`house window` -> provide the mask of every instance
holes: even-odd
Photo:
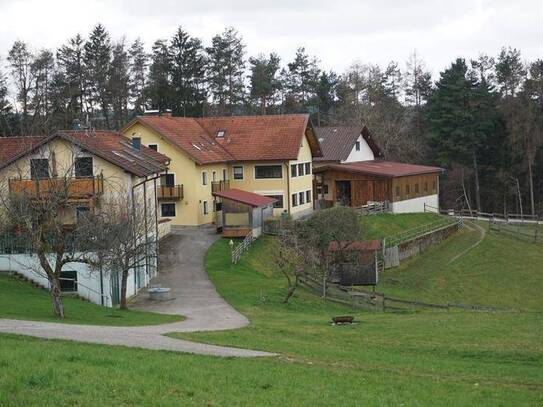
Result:
[[[305,163],[305,173],[306,175],[310,175],[311,173],[311,163],[309,162],[307,163]]]
[[[203,172],[202,173],[202,185],[207,185],[208,183],[207,172],[205,171]]]
[[[282,165],[259,165],[255,167],[255,179],[273,179],[282,178]]]
[[[323,192],[324,194],[328,194],[329,190],[328,189],[328,185],[326,184],[324,185],[323,186]]]
[[[416,194],[419,193],[419,185],[417,182],[414,187],[414,191]]]
[[[304,192],[299,192],[299,204],[302,205],[305,203],[305,196]]]
[[[303,176],[304,174],[304,164],[298,164],[298,174],[299,176]]]
[[[244,176],[243,171],[243,166],[234,166],[233,169],[234,179],[237,180],[243,180]]]
[[[355,145],[355,149],[356,151],[360,151],[360,145],[361,147],[360,142],[361,141],[356,141]]]
[[[297,200],[298,195],[295,193],[296,194],[292,194],[292,207],[296,207],[298,204],[298,198]]]
[[[273,205],[274,208],[283,208],[283,195],[264,195],[266,196],[277,200]]]
[[[297,177],[297,166],[296,164],[292,164],[291,167],[291,177]]]
[[[209,212],[208,207],[208,203],[207,201],[203,201],[203,211],[204,215],[207,215]]]
[[[78,288],[77,287],[77,271],[66,270],[60,272],[60,287],[62,292],[77,292]]]
[[[169,173],[167,174],[163,174],[161,177],[161,185],[164,186],[168,186],[170,187],[175,185],[175,176],[173,173]]]
[[[161,206],[161,216],[164,217],[175,217],[176,215],[176,207],[175,203],[163,203]]]
[[[312,199],[311,194],[311,190],[307,190],[306,193],[306,202],[309,203],[310,203]]]
[[[406,194],[409,195],[410,193],[410,186],[408,185],[406,185]]]
[[[148,147],[153,150],[156,151],[158,151],[158,145],[156,144],[149,144]]]
[[[212,181],[215,182],[216,180],[216,171],[213,171],[212,174]]]
[[[75,178],[88,178],[93,176],[93,157],[79,157],[75,159]]]
[[[399,197],[401,193],[401,191],[400,186],[396,186],[396,196],[397,196]]]
[[[49,178],[49,163],[48,159],[30,159],[31,175],[31,179],[42,179]]]

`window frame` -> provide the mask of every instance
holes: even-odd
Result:
[[[297,193],[293,193],[292,195],[291,193],[291,206],[293,207],[297,207],[298,205],[298,195]]]
[[[300,163],[296,164],[298,165],[298,176],[304,176],[306,175],[304,170],[305,168],[304,163]]]
[[[284,207],[284,195],[282,194],[264,194],[264,196],[275,199],[278,201],[274,203],[273,204],[273,208],[276,209],[283,209]],[[280,203],[280,207],[279,205]]]
[[[47,158],[31,158],[29,162],[30,164],[30,170],[31,178],[32,180],[47,179],[51,177],[51,175],[49,163],[49,159]],[[38,173],[45,169],[35,165],[34,163],[40,163],[42,166],[45,162],[47,165],[47,174],[48,175],[44,176]]]
[[[355,143],[355,151],[360,151],[361,149],[361,145],[360,141],[357,140]]]
[[[202,184],[203,186],[207,186],[208,184],[208,180],[207,171],[202,171]]]
[[[203,214],[205,215],[209,214],[209,207],[208,202],[209,201],[205,200],[202,202],[203,208]]]
[[[306,190],[305,193],[306,203],[311,203],[312,201],[312,191],[310,190]]]
[[[291,178],[294,178],[298,176],[297,165],[298,164],[291,164]]]
[[[80,157],[75,157],[74,162],[74,175],[76,179],[84,179],[93,178],[94,176],[94,160],[92,156],[84,156]],[[78,165],[78,160],[90,160],[90,175],[82,175],[78,174],[78,168],[81,169],[81,165]]]
[[[305,200],[305,195],[304,191],[300,191],[302,192],[298,192],[299,198],[298,196],[299,205],[304,205],[306,203]]]
[[[165,203],[161,203],[161,217],[165,218],[169,218],[176,217],[176,204],[171,202],[167,202]],[[172,205],[173,207],[173,215],[165,215],[164,212],[164,208],[165,206],[169,206]]]
[[[163,186],[168,187],[172,187],[176,185],[175,181],[176,181],[175,173],[165,173],[167,174],[162,174],[160,178],[160,185]],[[168,183],[168,177],[172,177],[170,178],[173,179],[172,184]],[[164,184],[163,182],[164,179]]]
[[[279,179],[283,179],[283,169],[281,164],[263,164],[259,165],[255,165],[254,168],[254,179],[257,180],[262,180]],[[275,167],[280,169],[281,175],[280,177],[261,177],[257,176],[257,169],[260,168],[268,168],[270,167]]]
[[[66,293],[77,293],[78,291],[78,274],[76,270],[62,270],[59,277],[61,278],[60,282],[60,286],[61,292]],[[73,278],[74,281],[62,280],[62,278]],[[71,277],[67,277],[67,274],[71,275],[69,276]],[[66,288],[66,286],[70,286],[70,288]]]
[[[154,143],[150,144],[148,144],[148,148],[152,149],[157,152],[158,152],[158,144]]]
[[[312,171],[312,169],[311,162],[306,162],[304,166],[305,166],[304,171],[305,169],[305,175],[311,175]]]
[[[242,165],[234,165],[233,168],[233,180],[239,181],[240,180],[244,180],[244,166]],[[236,173],[236,169],[241,169],[241,178],[238,178]]]

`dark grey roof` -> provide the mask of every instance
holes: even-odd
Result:
[[[362,127],[354,127],[338,126],[336,127],[316,127],[315,131],[320,143],[323,156],[315,159],[315,161],[342,161],[347,159],[354,146],[356,141],[361,134],[374,154],[375,158],[382,158],[382,152],[373,139],[371,134],[366,126]]]

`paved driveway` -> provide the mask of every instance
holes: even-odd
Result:
[[[165,302],[159,302],[149,301],[145,288],[130,307],[137,309],[172,314],[178,314],[186,316],[187,320],[180,323],[176,330],[185,332],[233,329],[248,325],[249,321],[226,302],[223,298],[219,296],[204,270],[203,259],[208,248],[218,237],[213,227],[187,228],[175,232],[161,242],[160,255],[160,273],[151,283],[171,288],[173,300]]]
[[[203,258],[207,249],[218,237],[212,228],[189,228],[178,231],[164,240],[161,247],[160,262],[160,274],[152,282],[172,289],[173,300],[165,302],[150,302],[144,289],[134,302],[132,308],[157,312],[185,315],[187,319],[180,322],[153,326],[133,327],[108,327],[0,319],[0,332],[34,336],[44,338],[73,340],[93,343],[175,351],[207,355],[244,357],[273,356],[272,353],[242,349],[209,345],[165,337],[163,334],[173,332],[186,332],[233,329],[248,325],[249,321],[220,297],[207,277],[203,267]]]

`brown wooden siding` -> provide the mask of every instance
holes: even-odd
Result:
[[[392,197],[391,201],[396,202],[424,196],[437,194],[439,186],[438,184],[439,180],[438,173],[426,174],[416,175],[394,178],[392,181]]]

